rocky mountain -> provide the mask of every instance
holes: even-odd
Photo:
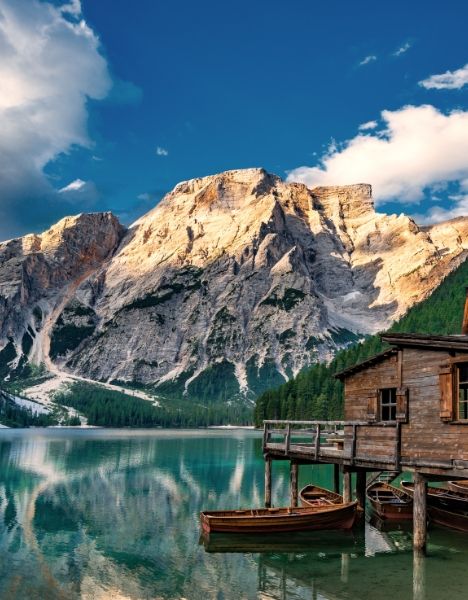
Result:
[[[468,247],[468,217],[421,229],[410,217],[375,213],[370,184],[309,189],[301,184],[287,183],[261,169],[235,170],[178,184],[156,207],[125,231],[111,214],[80,215],[62,221],[40,236],[32,235],[0,244],[0,371],[1,376],[13,377],[28,363],[42,363],[52,371],[123,385],[142,384],[162,395],[228,399],[240,393],[248,396],[287,378],[315,360],[330,356],[336,348],[362,335],[384,329],[438,286],[442,279],[466,258]]]

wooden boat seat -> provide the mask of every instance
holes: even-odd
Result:
[[[390,492],[382,491],[378,490],[380,491],[376,491],[372,494],[376,501],[383,503],[392,504],[405,504],[408,502],[404,499],[396,496]]]
[[[316,505],[321,505],[325,504],[328,505],[332,505],[335,503],[330,500],[329,499],[322,496],[313,497],[312,494],[310,496],[308,495],[305,497],[308,503],[315,506]]]

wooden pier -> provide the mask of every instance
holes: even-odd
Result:
[[[334,466],[334,489],[338,492],[341,478],[344,502],[350,501],[354,494],[362,509],[365,509],[366,488],[371,479],[383,471],[391,473],[391,477],[395,478],[403,471],[413,473],[415,487],[414,496],[414,547],[418,550],[424,550],[426,545],[426,529],[427,519],[426,492],[428,482],[455,479],[468,478],[468,462],[455,459],[447,460],[445,456],[438,459],[420,459],[402,454],[402,439],[404,439],[404,426],[400,423],[372,423],[373,430],[380,428],[385,430],[385,447],[387,454],[383,455],[377,446],[373,456],[367,447],[369,438],[368,429],[370,425],[368,421],[296,421],[264,420],[263,451],[265,462],[265,506],[270,507],[272,502],[272,462],[278,460],[290,461],[290,506],[298,506],[298,478],[300,465],[315,464],[329,464]],[[355,490],[352,489],[352,476],[355,472]]]
[[[335,375],[344,383],[344,421],[292,421],[264,420],[263,452],[265,459],[265,505],[271,505],[271,463],[275,460],[290,460],[290,483],[291,505],[297,505],[298,468],[302,464],[334,464],[334,485],[337,490],[341,472],[344,502],[352,497],[351,474],[356,473],[356,497],[364,509],[368,473],[389,472],[392,479],[404,471],[413,473],[414,485],[413,507],[414,549],[424,551],[426,544],[427,514],[427,482],[468,479],[468,291],[467,287],[461,335],[443,336],[395,333],[382,335],[382,340],[389,345],[388,349]]]

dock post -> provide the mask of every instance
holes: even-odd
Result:
[[[341,556],[341,578],[340,578],[343,583],[348,583],[349,575],[349,569],[350,555],[346,553],[342,553]]]
[[[358,471],[356,475],[356,498],[361,509],[365,512],[366,496],[366,471]]]
[[[298,507],[298,463],[291,461],[290,466],[290,507]]]
[[[424,552],[420,550],[414,550],[413,555],[413,600],[426,600],[425,570],[425,562],[426,558]]]
[[[265,505],[266,509],[271,507],[271,487],[272,461],[269,456],[265,456],[265,485],[264,489]]]
[[[336,463],[336,464],[333,465],[334,471],[334,490],[335,494],[340,492],[340,465]]]
[[[413,509],[413,549],[420,552],[424,552],[426,548],[427,526],[427,482],[426,477],[417,471],[414,475],[414,486]]]
[[[352,498],[351,489],[351,472],[344,469],[343,474],[343,502],[351,502]]]

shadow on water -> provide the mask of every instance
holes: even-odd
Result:
[[[351,533],[333,532],[294,533],[277,536],[215,535],[200,539],[198,516],[201,509],[261,506],[263,493],[263,464],[260,435],[252,432],[105,432],[24,432],[1,432],[0,443],[0,598],[91,598],[170,598],[205,599],[270,598],[321,598],[327,600],[386,600],[464,598],[467,585],[468,536],[439,529],[431,529],[427,558],[412,557],[410,528],[396,525],[381,527],[373,521]],[[287,463],[275,466],[273,476],[275,505],[287,503]],[[314,480],[318,485],[331,486],[332,472],[325,466],[301,468],[301,485]]]

